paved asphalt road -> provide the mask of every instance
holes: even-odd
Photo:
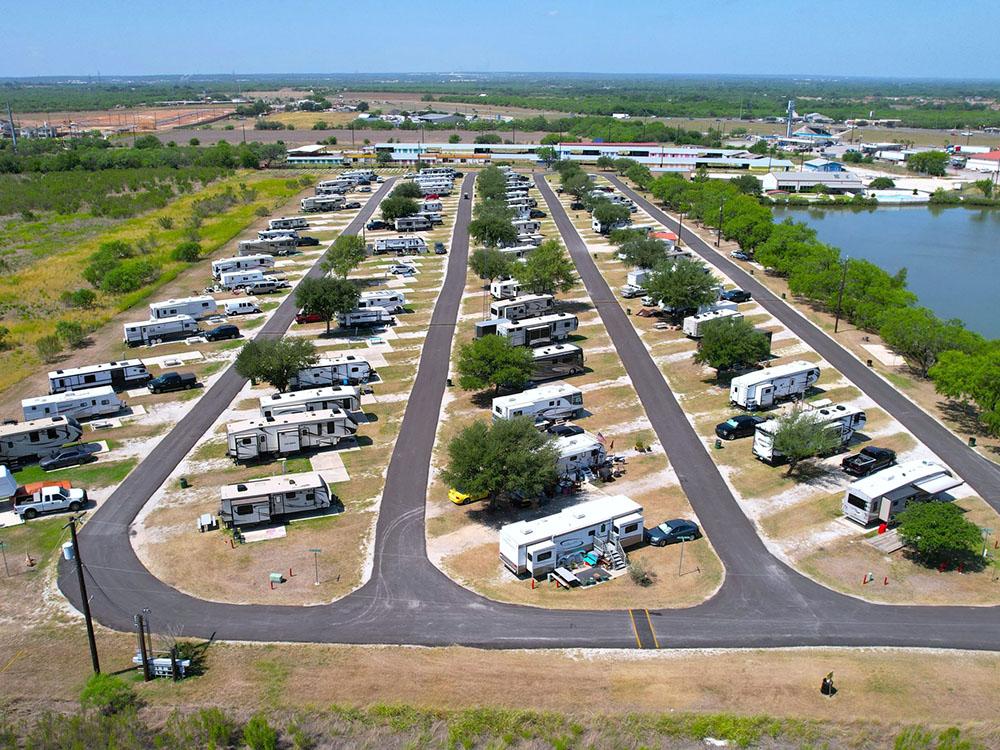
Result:
[[[132,614],[148,606],[155,621],[185,635],[235,640],[462,645],[494,648],[543,647],[687,647],[835,645],[897,645],[992,649],[1000,647],[997,609],[950,607],[935,608],[875,606],[834,593],[803,578],[771,557],[738,507],[630,324],[586,252],[586,248],[547,185],[540,188],[674,466],[727,570],[725,583],[715,598],[695,608],[651,612],[643,625],[638,611],[559,611],[509,605],[489,601],[447,579],[427,560],[424,537],[425,494],[433,441],[448,370],[449,354],[464,286],[472,201],[460,201],[446,279],[435,308],[399,437],[389,467],[377,526],[372,577],[362,588],[342,600],[325,606],[233,605],[199,600],[168,587],[143,568],[128,542],[129,527],[136,514],[239,391],[243,380],[228,371],[97,512],[80,534],[92,608],[100,623],[122,630],[132,630]],[[60,567],[60,587],[73,602],[80,602],[70,566]],[[290,322],[292,309],[278,311],[263,333],[278,336]],[[356,232],[376,204],[373,200],[348,229]],[[471,193],[474,178],[467,175],[460,190]]]

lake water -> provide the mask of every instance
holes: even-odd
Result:
[[[908,288],[918,295],[920,304],[929,308],[943,318],[959,318],[971,329],[991,338],[1000,337],[1000,210],[969,210],[962,208],[935,209],[921,206],[856,211],[846,209],[818,210],[799,208],[774,208],[776,221],[789,218],[808,224],[816,230],[820,241],[839,247],[847,256],[868,259],[894,274],[901,267],[908,268]]]

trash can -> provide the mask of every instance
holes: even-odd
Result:
[[[715,448],[720,450],[723,446],[722,440],[716,437],[715,442]]]
[[[977,441],[976,437],[969,437],[968,442],[969,447],[973,447],[972,448],[976,447]]]
[[[62,555],[67,561],[71,561],[75,559],[75,555],[72,541],[68,541],[62,544]]]
[[[186,477],[183,476],[179,478],[179,485],[181,489],[185,489],[189,487],[189,485],[188,481]]]

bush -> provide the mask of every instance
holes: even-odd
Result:
[[[627,570],[631,579],[636,585],[644,587],[650,586],[654,582],[655,574],[651,571],[647,570],[642,562],[636,560],[629,562]]]
[[[157,218],[157,222],[162,229],[168,230],[174,227],[174,223],[173,218],[168,216],[161,216]]]
[[[0,325],[0,351],[4,351],[11,348],[11,343],[7,340],[10,332],[8,327]]]
[[[80,695],[81,706],[85,709],[92,709],[106,715],[118,713],[137,706],[138,702],[137,696],[131,687],[120,678],[109,674],[100,673],[93,675],[89,678]]]
[[[174,248],[171,254],[171,258],[176,261],[193,262],[198,260],[202,251],[202,247],[198,242],[187,241],[180,244]]]
[[[52,334],[42,337],[36,341],[36,348],[41,359],[45,362],[51,362],[55,360],[62,350],[61,341],[57,335]]]
[[[81,288],[74,291],[65,291],[61,296],[61,301],[69,307],[84,308],[89,308],[93,307],[96,301],[96,293],[89,289]]]
[[[276,750],[278,746],[278,735],[276,730],[272,728],[263,715],[255,714],[246,725],[243,732],[244,743],[252,750]]]
[[[869,185],[870,189],[878,190],[885,189],[890,189],[895,187],[895,183],[891,178],[885,177],[878,177],[873,179]]]
[[[199,146],[200,144],[200,140],[196,137],[192,137],[189,141],[189,145],[193,147]]]
[[[267,206],[263,205],[258,205],[254,210],[254,215],[260,217],[264,217],[270,215],[270,210]]]
[[[159,268],[150,261],[138,259],[123,261],[103,277],[100,287],[103,291],[114,294],[123,294],[135,291],[155,280],[159,275]]]
[[[72,321],[59,321],[56,326],[56,336],[71,348],[79,348],[85,343],[87,336],[86,329],[79,323]]]

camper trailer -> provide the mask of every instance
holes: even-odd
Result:
[[[817,365],[803,361],[797,361],[788,364],[767,368],[733,378],[731,382],[730,395],[731,403],[749,411],[770,408],[779,401],[794,398],[801,398],[812,385],[819,379],[820,371]]]
[[[524,318],[517,321],[508,320],[503,318],[476,323],[476,338],[494,334],[505,337],[514,346],[541,346],[565,340],[578,328],[578,320],[575,315],[568,313],[555,313],[541,316]]]
[[[512,419],[523,416],[533,416],[536,422],[570,419],[579,416],[583,408],[583,395],[581,389],[565,384],[555,384],[528,389],[520,393],[494,398],[492,402],[492,413],[494,421]]]
[[[399,232],[409,232],[430,230],[432,227],[431,221],[425,216],[419,214],[411,216],[397,218],[394,223],[395,230]]]
[[[607,456],[605,446],[595,437],[587,433],[561,437],[554,440],[554,446],[557,452],[556,471],[560,477],[578,481],[582,479],[586,474],[594,471],[606,462]]]
[[[328,508],[331,504],[333,497],[326,482],[318,473],[310,472],[268,477],[222,486],[219,517],[227,527],[237,527],[271,522],[292,514]]]
[[[641,268],[630,269],[627,273],[626,285],[629,286],[644,288],[652,275],[651,269]]]
[[[620,495],[599,498],[566,508],[558,513],[531,521],[520,521],[503,526],[500,531],[499,552],[502,563],[516,576],[526,575],[537,578],[578,561],[598,544],[610,546],[624,559],[624,549],[640,543],[644,535],[644,522],[643,507],[625,496]]]
[[[838,404],[833,404],[825,400],[802,406],[804,410],[812,418],[825,426],[839,437],[841,447],[847,445],[857,431],[863,428],[866,423],[866,413],[859,408]],[[774,448],[774,436],[779,423],[777,419],[771,419],[756,426],[752,449],[754,455],[765,463],[774,464],[781,462],[785,456]]]
[[[257,300],[253,298],[242,298],[238,299],[230,299],[219,301],[224,315],[229,316],[260,313],[261,309],[258,305]]]
[[[427,252],[427,245],[425,239],[418,237],[395,237],[393,238],[382,238],[375,241],[373,248],[373,254],[378,255],[391,253],[406,254],[418,254]]]
[[[292,230],[307,229],[309,226],[307,219],[303,217],[278,217],[280,218],[270,219],[267,227],[271,230]]]
[[[190,315],[177,315],[177,316],[124,324],[124,343],[132,347],[167,341],[183,339],[197,334],[200,330],[196,321]]]
[[[434,195],[438,196],[443,195],[450,195],[453,187],[452,182],[425,181],[417,183],[423,196],[427,196]]]
[[[685,335],[691,338],[700,338],[703,334],[703,328],[706,324],[710,324],[715,321],[726,320],[742,320],[743,316],[740,312],[728,309],[717,309],[683,318],[682,328]]]
[[[555,344],[532,349],[533,363],[532,380],[537,382],[576,375],[584,372],[584,356],[581,348],[572,344]]]
[[[389,326],[394,324],[394,319],[391,313],[387,310],[381,307],[371,307],[367,308],[359,308],[345,314],[338,315],[338,325],[342,328],[354,328],[384,326]]]
[[[879,521],[888,523],[912,501],[928,500],[942,493],[958,488],[964,481],[939,464],[925,460],[913,460],[887,468],[851,483],[846,490],[842,502],[842,511],[847,518],[865,526]]]
[[[55,416],[18,423],[0,425],[0,462],[9,465],[19,465],[31,460],[53,454],[66,444],[74,442],[82,436],[82,429],[78,421],[73,416]]]
[[[419,209],[421,213],[435,213],[440,214],[443,210],[442,202],[439,200],[423,200],[420,204]]]
[[[627,219],[622,221],[607,223],[603,223],[593,216],[592,221],[592,230],[602,235],[607,234],[614,230],[626,228],[631,221]]]
[[[281,230],[267,229],[267,230],[258,230],[258,240],[265,241],[271,241],[283,238],[290,238],[296,240],[296,245],[298,244],[299,236],[297,230]]]
[[[300,200],[300,209],[304,212],[327,212],[340,210],[346,205],[346,199],[341,195],[315,195],[317,196],[307,197]]]
[[[227,453],[236,462],[254,460],[274,456],[293,454],[301,451],[334,447],[342,440],[353,436],[357,430],[357,423],[340,408],[320,411],[288,414],[270,418],[259,418],[227,424]]]
[[[212,275],[218,281],[224,273],[253,270],[262,270],[274,268],[275,260],[273,256],[265,254],[259,254],[239,257],[224,258],[212,262]]]
[[[503,318],[514,321],[529,317],[544,315],[550,312],[554,305],[554,296],[547,294],[541,295],[526,295],[507,300],[503,300],[492,303],[490,307],[490,314],[495,318]]]
[[[263,281],[265,277],[261,270],[245,270],[241,271],[231,271],[222,273],[219,278],[219,284],[222,288],[231,290],[238,289],[258,281]]]
[[[398,313],[403,312],[406,302],[405,296],[401,291],[388,290],[382,290],[361,292],[358,304],[358,309],[379,308],[384,309],[391,313]]]
[[[538,233],[541,227],[541,223],[536,220],[529,219],[525,220],[516,220],[511,222],[512,224],[519,234],[533,234]]]
[[[124,405],[110,385],[75,391],[67,391],[49,395],[25,399],[21,401],[24,420],[32,420],[55,416],[69,416],[79,419],[116,414]]]
[[[360,410],[360,390],[357,386],[339,385],[304,390],[287,393],[277,393],[260,398],[260,406],[261,416],[266,418],[279,416],[285,414],[338,409],[351,412]]]
[[[182,315],[187,315],[197,320],[218,314],[218,306],[214,298],[208,295],[174,299],[163,302],[149,303],[150,316],[151,320],[170,318]]]
[[[285,255],[295,251],[298,246],[298,241],[295,237],[290,237],[286,235],[272,239],[246,240],[238,242],[238,255],[243,256],[260,254]]]
[[[518,296],[520,289],[520,284],[514,279],[498,279],[491,282],[490,288],[491,296],[495,299],[501,300],[514,298]]]
[[[508,260],[522,260],[530,253],[536,249],[536,246],[528,243],[520,243],[510,247],[500,247],[496,249]]]
[[[355,385],[366,383],[376,372],[365,359],[352,355],[340,355],[321,359],[314,364],[300,371],[292,379],[290,386],[293,390],[335,385]]]
[[[48,373],[50,394],[94,388],[107,385],[118,391],[145,385],[151,377],[145,365],[139,359],[133,359],[52,371]]]

